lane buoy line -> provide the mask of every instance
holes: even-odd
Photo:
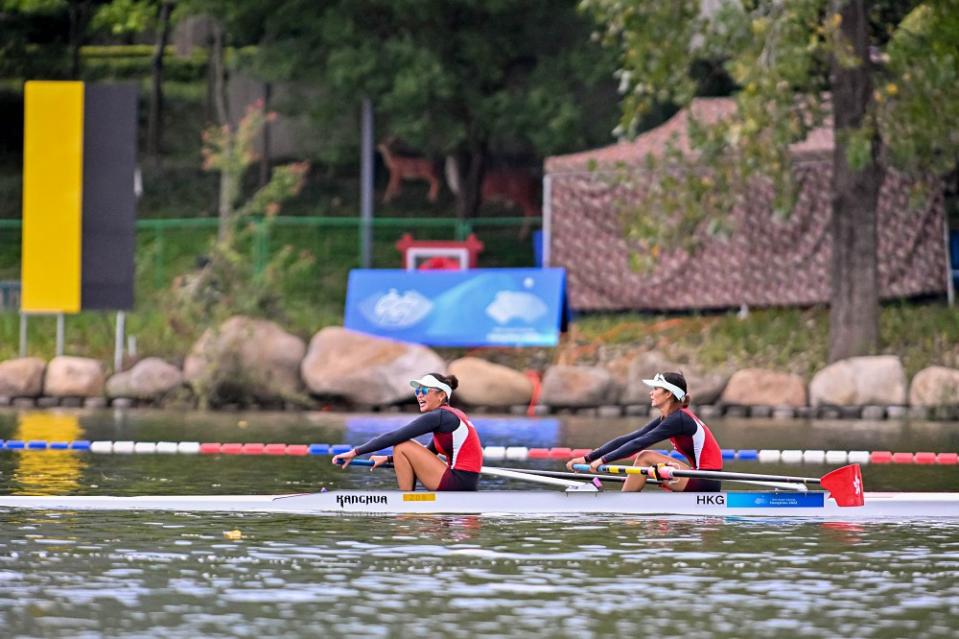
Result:
[[[315,443],[310,444],[261,443],[174,441],[145,442],[100,440],[49,441],[39,440],[0,440],[0,450],[23,452],[36,451],[66,451],[125,454],[191,454],[214,455],[321,456],[334,455],[351,450],[352,445]],[[959,464],[959,454],[952,452],[904,452],[852,450],[829,450],[723,449],[723,460],[752,461],[761,463],[860,464]],[[587,453],[591,449],[562,447],[543,448],[520,446],[485,446],[484,458],[491,460],[569,459]],[[676,451],[662,451],[681,460],[683,456]]]

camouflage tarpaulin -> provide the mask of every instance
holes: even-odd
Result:
[[[550,185],[550,265],[567,269],[570,306],[578,310],[667,310],[806,305],[829,302],[831,243],[829,233],[832,143],[830,130],[818,129],[801,145],[794,146],[795,168],[802,187],[797,205],[787,220],[777,219],[771,212],[771,190],[757,187],[731,213],[736,229],[727,240],[704,236],[699,249],[693,256],[681,250],[664,252],[650,273],[632,271],[629,259],[631,249],[624,237],[623,204],[637,200],[651,177],[641,167],[647,153],[657,154],[671,136],[685,147],[685,111],[663,125],[630,142],[583,153],[550,158],[545,165]],[[881,190],[878,218],[879,283],[882,300],[945,292],[947,284],[947,261],[942,193],[935,189],[917,206],[910,202],[910,183],[900,175],[890,171]],[[709,120],[728,112],[733,103],[726,99],[696,100],[692,107],[700,119]],[[621,179],[628,170],[629,180]]]

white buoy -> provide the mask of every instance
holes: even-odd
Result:
[[[502,446],[486,446],[483,451],[484,459],[493,460],[503,460],[506,456],[506,448]]]
[[[517,460],[519,461],[527,459],[529,449],[526,447],[515,447],[506,447],[506,460]]]
[[[112,452],[120,454],[133,454],[135,445],[133,441],[117,441],[113,443]]]
[[[794,450],[790,449],[781,451],[781,461],[785,463],[797,463],[801,462],[803,458],[803,454],[801,450]]]
[[[108,441],[99,440],[91,442],[90,447],[90,451],[96,453],[111,453],[113,450],[113,441]]]
[[[825,461],[830,464],[843,464],[847,463],[848,457],[848,452],[840,450],[828,450],[825,454]]]
[[[780,461],[781,453],[779,450],[769,449],[763,449],[758,452],[757,457],[760,463],[775,463]]]

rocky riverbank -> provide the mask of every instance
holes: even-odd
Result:
[[[468,355],[446,362],[437,352],[423,346],[382,339],[330,326],[316,333],[308,343],[269,321],[236,316],[200,337],[180,366],[151,356],[136,362],[129,369],[109,375],[102,361],[65,355],[48,361],[31,357],[0,362],[0,405],[23,407],[113,407],[150,406],[311,410],[325,409],[395,412],[416,410],[407,380],[429,371],[449,371],[461,379],[454,401],[476,412],[506,412],[520,414],[578,414],[607,417],[648,415],[648,389],[641,380],[663,370],[683,370],[689,382],[692,402],[704,418],[720,415],[783,418],[927,418],[959,419],[959,370],[930,365],[908,379],[899,357],[892,355],[853,358],[828,365],[807,380],[788,372],[752,368],[730,371],[701,370],[694,364],[673,362],[659,351],[621,352],[609,360],[593,364],[555,363],[536,370],[520,370]]]

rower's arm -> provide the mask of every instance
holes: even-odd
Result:
[[[659,442],[678,435],[689,434],[688,426],[683,418],[686,416],[678,411],[669,415],[657,423],[653,423],[651,428],[626,442],[617,448],[601,455],[603,463],[607,463],[629,457]],[[597,456],[593,456],[594,461]]]
[[[655,428],[660,421],[659,417],[655,419],[643,427],[634,431],[611,440],[584,456],[586,463],[590,463],[596,459],[603,457],[609,453],[622,447],[635,438],[643,436]]]
[[[441,411],[433,411],[420,416],[401,428],[383,434],[373,438],[355,448],[357,455],[361,455],[381,450],[402,442],[434,432],[441,424]]]

